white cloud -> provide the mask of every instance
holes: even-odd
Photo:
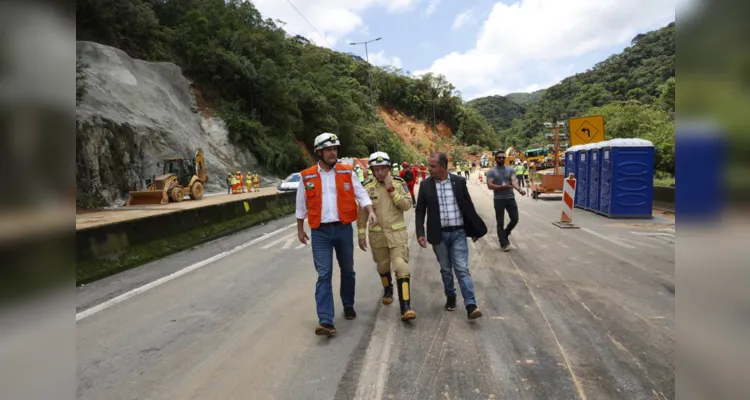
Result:
[[[469,9],[458,14],[454,20],[451,30],[455,30],[459,29],[468,23],[474,21],[474,13],[472,9]]]
[[[383,50],[369,54],[369,59],[371,64],[379,66],[392,66],[398,68],[402,68],[403,64],[399,57],[396,56],[390,57],[387,56]]]
[[[321,46],[331,47],[337,45],[342,37],[359,29],[364,26],[362,15],[367,9],[378,7],[383,8],[390,13],[400,13],[412,10],[415,5],[424,0],[359,0],[355,1],[345,0],[289,0],[310,23],[305,21],[288,1],[282,0],[251,0],[264,18],[280,19],[286,23],[284,29],[290,34],[298,34],[306,37]],[[321,34],[325,36],[326,41],[322,38]],[[310,25],[315,26],[314,30]]]
[[[440,4],[441,0],[429,0],[429,1],[426,8],[425,9],[424,13],[426,16],[430,16],[435,12],[438,5]]]
[[[494,91],[507,93],[533,87],[538,87],[568,75],[564,73],[576,57],[628,42],[635,35],[664,25],[674,20],[675,4],[680,0],[569,0],[564,2],[559,0],[521,0],[510,5],[497,2],[484,22],[474,47],[466,52],[452,52],[434,61],[430,68],[415,73],[433,72],[443,74],[465,94]]]

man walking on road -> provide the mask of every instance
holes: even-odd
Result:
[[[410,282],[408,237],[407,228],[404,218],[404,212],[412,208],[412,200],[409,194],[409,189],[404,180],[398,177],[392,177],[390,171],[390,158],[386,152],[378,152],[371,154],[368,163],[374,175],[374,179],[368,179],[363,186],[370,197],[379,225],[370,225],[367,230],[367,215],[365,211],[361,211],[358,219],[358,227],[359,247],[365,252],[367,248],[366,231],[369,230],[369,238],[373,257],[384,288],[383,304],[391,304],[393,300],[393,288],[391,270],[391,264],[395,271],[400,305],[401,319],[405,321],[416,318],[416,314],[410,307]]]
[[[377,219],[369,197],[358,179],[351,166],[338,163],[337,153],[340,145],[337,135],[324,133],[315,138],[314,149],[320,160],[316,165],[301,171],[302,181],[296,197],[296,210],[298,237],[301,243],[306,244],[309,238],[304,230],[304,219],[307,218],[311,230],[314,265],[318,274],[315,295],[319,324],[314,331],[318,335],[329,336],[337,333],[333,323],[334,315],[334,306],[332,289],[333,251],[335,250],[341,273],[340,294],[346,319],[351,320],[357,316],[354,309],[355,285],[355,274],[353,262],[353,232],[351,224],[358,219],[358,204],[368,212],[368,224],[377,225]]]
[[[495,167],[487,172],[487,187],[494,192],[494,205],[498,236],[502,251],[509,251],[510,242],[509,237],[513,229],[518,223],[519,217],[517,204],[514,196],[513,189],[517,190],[524,197],[525,191],[519,187],[516,177],[516,169],[513,167],[505,167],[505,153],[498,149],[495,153]],[[510,220],[507,226],[504,226],[504,214],[507,209]]]
[[[469,269],[467,236],[476,241],[487,233],[487,228],[475,209],[464,178],[459,175],[448,173],[448,159],[446,153],[434,153],[428,159],[430,175],[419,187],[416,211],[416,232],[420,246],[424,248],[430,243],[439,263],[446,297],[445,310],[452,311],[456,309],[456,291],[453,277],[454,271],[457,278],[469,319],[476,319],[482,315],[476,303],[473,281]],[[427,231],[425,239],[425,218],[427,214]]]

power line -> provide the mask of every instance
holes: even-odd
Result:
[[[310,26],[314,31],[318,33],[329,46],[333,49],[335,48],[320,31],[303,15],[291,1],[292,0],[286,0],[294,9]]]

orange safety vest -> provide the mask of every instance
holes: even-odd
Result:
[[[345,164],[336,164],[335,169],[335,177],[337,193],[337,205],[339,220],[342,224],[349,224],[357,220],[358,214],[358,208],[354,191],[352,176],[352,167]],[[302,185],[305,191],[306,204],[308,213],[308,224],[313,229],[318,229],[321,223],[323,201],[322,196],[323,191],[321,178],[318,171],[318,164],[301,171],[302,181]]]

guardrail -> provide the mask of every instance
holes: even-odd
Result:
[[[238,231],[291,213],[295,210],[296,193],[286,193],[257,197],[225,203],[190,209],[88,228],[76,230],[76,283],[80,284],[90,282],[146,263]]]

